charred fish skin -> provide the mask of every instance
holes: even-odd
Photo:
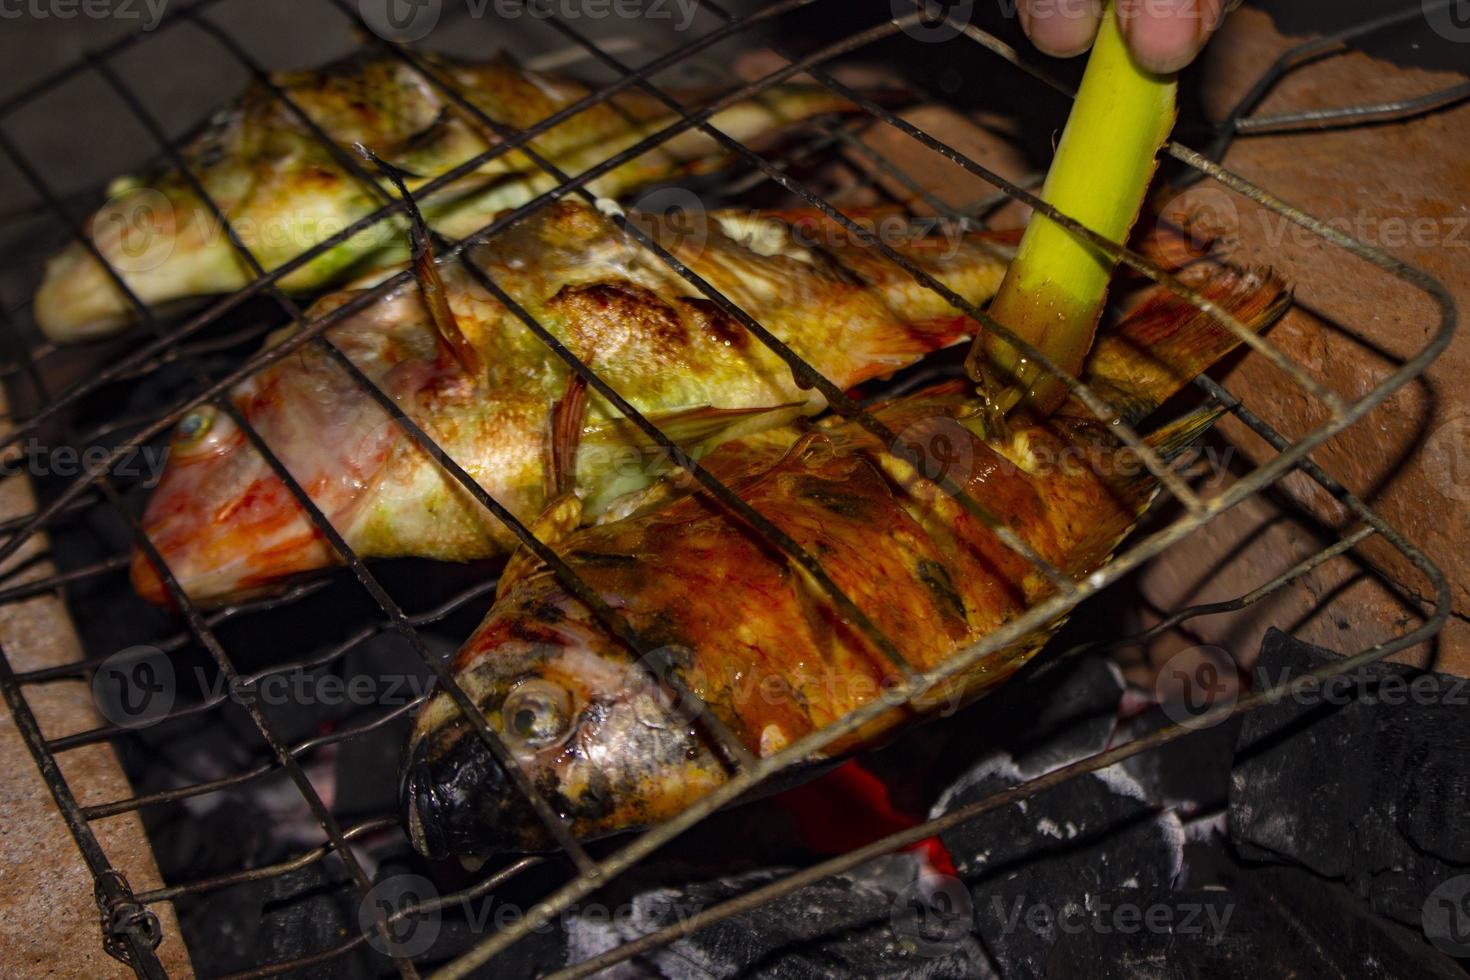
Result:
[[[472,254],[471,260],[561,343],[680,445],[698,451],[822,408],[821,396],[798,386],[787,364],[597,209],[563,200],[533,214]],[[326,336],[498,502],[525,521],[537,515],[544,501],[548,418],[566,388],[570,370],[511,310],[456,263],[440,268],[453,319],[482,366],[474,375],[445,351],[420,291],[410,284],[330,328]],[[517,540],[372,399],[326,351],[313,343],[259,372],[232,390],[233,403],[356,552],[363,557],[413,556],[458,561],[495,556],[513,548]],[[842,389],[887,374],[971,334],[973,325],[930,291],[908,289],[898,267],[875,265],[860,244],[827,240],[821,258],[791,235],[796,215],[710,213],[674,222],[634,217],[657,241]],[[228,416],[205,407],[180,423],[165,470],[144,514],[143,527],[186,593],[199,602],[217,602],[278,586],[286,576],[337,562],[319,528]],[[575,474],[590,518],[615,498],[646,485],[667,467],[667,459],[600,394],[589,397]],[[948,240],[918,235],[894,245],[971,302],[984,303],[999,284],[1015,236],[974,233]],[[145,599],[167,601],[153,566],[135,555],[132,580]],[[322,298],[309,312],[321,316],[356,295],[351,290]]]
[[[258,82],[235,105],[217,113],[182,152],[187,165],[264,268],[270,271],[373,211],[385,201],[355,179],[290,108]],[[320,69],[275,73],[271,80],[343,150],[359,142],[410,176],[411,191],[492,147],[501,140],[402,60],[360,54]],[[86,224],[91,240],[140,300],[151,306],[238,289],[254,278],[205,203],[180,172],[162,169],[118,179],[108,188],[108,201]],[[50,339],[65,343],[105,336],[131,323],[133,311],[106,271],[80,243],[72,243],[49,261],[35,300],[36,322]],[[481,64],[427,54],[422,56],[487,115],[514,131],[527,129],[587,95],[590,88],[570,78],[523,69],[504,56]],[[531,141],[530,148],[573,177],[675,121],[667,105],[641,92],[625,92],[580,111]],[[499,155],[421,202],[432,225],[448,237],[463,237],[486,225],[501,210],[519,206],[557,183],[524,152],[518,149]],[[317,290],[405,258],[403,221],[385,220],[326,251],[281,280],[280,286],[295,293]],[[815,86],[784,85],[716,114],[711,121],[737,139],[753,139],[817,114],[851,109],[850,104]],[[674,176],[693,163],[715,157],[717,146],[701,132],[686,131],[590,182],[591,192],[613,199],[639,184]]]
[[[609,522],[575,531],[556,545],[564,561],[647,641],[678,652],[679,676],[755,756],[764,757],[878,697],[901,678],[897,667],[786,559],[700,493],[687,492]],[[790,427],[727,443],[703,460],[713,473],[822,563],[829,575],[901,649],[914,670],[931,669],[1051,594],[1052,584],[892,447],[882,445],[858,423],[838,420]],[[547,568],[529,562],[505,579],[487,619],[459,652],[452,669],[526,775],[583,840],[639,829],[672,817],[727,776],[711,744],[665,685],[647,681],[649,667],[593,620]],[[1072,405],[1047,422],[1018,422],[1005,437],[985,437],[978,398],[953,382],[893,401],[873,411],[903,441],[948,445],[949,476],[1062,572],[1079,579],[1103,566],[1151,501],[1157,485],[1106,429]],[[537,850],[555,846],[546,831],[517,808],[487,813],[466,769],[446,765],[480,739],[444,694],[437,694],[422,709],[408,747],[412,812],[406,814],[411,839],[425,853]],[[1118,336],[1100,341],[1091,380],[1130,397],[1136,413],[1156,405],[1238,342],[1220,325],[1168,295],[1154,297],[1128,319]],[[868,747],[928,713],[969,702],[1006,678],[1045,642],[1046,630],[983,659],[910,705],[898,705],[822,750],[825,760]],[[1202,286],[1212,300],[1258,328],[1282,310],[1285,290],[1271,277],[1221,272]],[[1216,415],[1194,413],[1150,437],[1157,449],[1170,453],[1198,437]],[[609,710],[637,723],[606,728],[601,721]],[[650,729],[672,743],[648,743]],[[547,740],[527,745],[527,731]]]

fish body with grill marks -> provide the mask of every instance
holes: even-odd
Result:
[[[728,753],[716,748],[691,692],[752,757],[764,758],[874,700],[903,678],[903,668],[798,563],[700,489],[670,477],[608,512],[617,519],[562,534],[553,544],[562,560],[654,653],[640,658],[550,569],[523,552],[512,558],[489,614],[453,660],[454,675],[527,778],[581,840],[644,827],[669,818],[728,779]],[[872,413],[898,437],[895,447],[853,419],[806,422],[728,442],[702,463],[752,508],[812,556],[916,672],[929,671],[1055,593],[1053,582],[936,482],[943,474],[1064,575],[1078,581],[1103,566],[1157,491],[1154,477],[1075,402],[1047,421],[1015,420],[1005,436],[987,436],[978,397],[956,382],[880,404]],[[416,847],[428,854],[547,850],[554,840],[447,693],[437,693],[422,708],[410,741],[402,783],[405,821]],[[1169,294],[1157,293],[1098,344],[1089,379],[1138,419],[1236,344],[1234,334]],[[912,720],[972,699],[1009,676],[1044,641],[1046,630],[985,656],[909,704],[895,705],[805,760],[808,770],[879,741]],[[1272,277],[1220,270],[1199,284],[1212,300],[1258,328],[1284,308],[1285,292]],[[1201,410],[1157,431],[1148,441],[1167,456],[1206,430],[1217,413]],[[543,531],[572,526],[575,498],[563,497],[540,520]]]
[[[789,366],[758,338],[597,209],[560,201],[528,217],[471,254],[473,264],[561,343],[679,445],[695,452],[823,408],[819,393],[799,387]],[[421,288],[413,282],[327,329],[326,336],[380,391],[501,504],[523,520],[535,517],[544,502],[552,409],[568,390],[569,367],[510,308],[456,263],[439,270],[465,359],[446,348]],[[895,265],[823,231],[823,218],[807,212],[712,213],[665,220],[634,214],[635,223],[841,389],[888,374],[971,334],[974,324]],[[511,550],[517,539],[396,422],[320,344],[313,342],[250,377],[231,392],[232,402],[353,549],[362,557],[485,558]],[[187,594],[212,603],[275,587],[291,574],[332,565],[337,559],[318,526],[228,415],[205,406],[181,420],[166,467],[144,515],[144,529]],[[645,486],[669,466],[664,455],[601,394],[587,393],[575,476],[590,518],[620,494]],[[972,303],[987,300],[1001,281],[1015,235],[978,233],[948,237],[915,233],[892,245]],[[154,566],[139,554],[133,564],[134,585],[150,601],[167,601]],[[357,295],[350,290],[325,297],[309,312],[321,316]]]
[[[272,270],[365,217],[389,199],[354,177],[339,157],[361,143],[404,174],[412,191],[502,142],[501,137],[403,60],[358,55],[319,69],[276,73],[270,78],[312,125],[262,83],[255,83],[236,104],[217,113],[181,151],[182,159],[264,269]],[[93,244],[138,298],[150,306],[234,290],[255,278],[204,199],[180,171],[164,166],[146,174],[119,178],[108,189],[109,200],[85,225]],[[110,334],[133,320],[134,313],[121,289],[83,245],[74,242],[49,261],[35,300],[36,322],[52,341],[71,342]],[[576,176],[666,127],[678,118],[668,105],[647,94],[630,90],[589,106],[534,137],[528,147],[569,176]],[[480,64],[424,54],[425,62],[481,111],[511,132],[526,130],[593,91],[572,78],[527,70],[502,57]],[[519,206],[559,182],[518,149],[499,154],[422,200],[422,209],[436,230],[455,239],[477,231],[503,209]],[[405,258],[402,216],[362,230],[281,278],[281,287],[297,292],[320,290]],[[710,121],[738,140],[775,134],[814,114],[849,110],[850,104],[815,86],[786,85],[718,112]],[[687,130],[590,181],[591,192],[612,199],[638,185],[716,163],[719,150],[710,136]],[[336,146],[337,153],[312,130],[313,124]]]

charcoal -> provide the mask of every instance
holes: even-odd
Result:
[[[980,711],[992,743],[1007,751],[1025,776],[1037,775],[1105,749],[1114,731],[1125,686],[1113,662],[1101,657],[1075,657],[1055,662],[1033,675],[992,694]]]
[[[352,891],[345,887],[345,873],[319,862],[293,872],[213,892],[200,899],[179,905],[181,926],[189,948],[195,956],[205,955],[213,971],[221,973],[287,960],[340,945],[355,929],[345,897]],[[283,973],[284,977],[349,978],[365,975],[362,953],[348,955],[298,971]]]
[[[1229,833],[1242,855],[1254,859],[1298,863],[1324,877],[1340,879],[1368,899],[1373,909],[1418,928],[1427,896],[1441,883],[1470,871],[1470,823],[1465,820],[1465,802],[1470,799],[1470,709],[1470,681],[1390,664],[1372,665],[1351,675],[1352,683],[1324,696],[1291,697],[1247,715],[1240,737],[1230,792]],[[1337,656],[1273,630],[1265,638],[1254,681],[1259,686],[1297,677]]]
[[[1202,814],[1222,814],[1227,806],[1233,753],[1242,720],[1238,717],[1203,729],[1127,759],[1119,764],[1140,784],[1149,800],[1176,809],[1186,820]],[[1137,716],[1124,725],[1118,741],[1123,742],[1146,736],[1174,722],[1160,709],[1156,707]]]
[[[1065,782],[1032,798],[983,815],[945,833],[942,838],[971,894],[976,926],[1004,976],[1050,976],[1053,962],[1092,959],[1086,947],[1113,919],[1126,906],[1143,907],[1154,901],[1177,922],[1189,913],[1167,898],[1182,872],[1183,830],[1176,817],[1147,801],[1141,787],[1120,768],[1113,767]],[[1023,781],[1025,774],[1008,756],[993,756],[962,778],[936,806],[936,814],[952,811]],[[1099,943],[1101,962],[1076,975],[1129,976],[1117,942],[1128,935],[1112,930],[1113,943]]]
[[[915,902],[920,893],[918,860],[909,854],[881,858],[714,925],[626,963],[605,976],[625,978],[655,977],[670,980],[707,980],[712,976],[803,980],[810,977],[923,978],[979,977],[988,975],[983,954],[964,917],[948,906],[931,915]],[[791,873],[787,870],[763,871],[715,879],[690,886],[656,889],[637,894],[619,914],[573,915],[567,921],[570,961],[580,961]]]
[[[1466,974],[1461,965],[1424,942],[1419,933],[1373,913],[1345,884],[1325,880],[1300,868],[1285,866],[1239,868],[1232,881],[1232,900],[1238,903],[1236,917],[1220,948],[1198,952],[1230,955],[1256,973],[1260,966],[1269,966],[1266,977],[1351,977],[1366,980],[1397,980],[1411,976],[1431,980],[1464,980]]]

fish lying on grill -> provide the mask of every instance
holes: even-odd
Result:
[[[671,475],[611,511],[626,516],[564,534],[555,544],[558,555],[661,656],[638,661],[546,567],[520,551],[508,567],[490,612],[453,661],[453,673],[530,781],[582,840],[646,826],[670,817],[729,778],[719,751],[659,666],[672,672],[755,757],[764,757],[874,699],[899,678],[898,670],[802,570],[708,496]],[[702,461],[726,485],[811,554],[917,670],[930,670],[1053,593],[1050,581],[931,481],[944,472],[1064,574],[1079,580],[1104,565],[1156,493],[1156,482],[1136,458],[1075,402],[1046,422],[1018,420],[1004,437],[984,438],[979,400],[956,381],[887,402],[873,411],[908,449],[907,462],[854,420],[807,421],[727,443]],[[408,749],[402,783],[403,814],[414,845],[425,854],[542,850],[553,845],[543,825],[445,692],[422,707]],[[1136,421],[1237,343],[1224,327],[1161,289],[1102,341],[1090,361],[1090,382]],[[1043,632],[995,653],[924,695],[916,707],[897,706],[808,759],[807,775],[929,711],[970,700],[1008,676],[1045,641]],[[1285,308],[1285,291],[1271,275],[1216,270],[1199,285],[1215,302],[1257,329]],[[1167,455],[1204,432],[1218,414],[1202,409],[1155,433],[1149,443]],[[575,496],[560,496],[538,521],[546,533],[575,524]]]
[[[264,268],[272,270],[378,208],[385,200],[351,175],[301,118],[265,85],[257,83],[233,106],[220,112],[181,152],[186,163]],[[317,70],[276,73],[271,79],[341,150],[359,142],[409,176],[412,191],[499,143],[499,137],[403,61],[359,55]],[[162,168],[150,174],[119,178],[108,188],[109,201],[87,223],[92,241],[138,297],[149,305],[234,290],[253,278],[204,201],[178,170]],[[34,303],[37,323],[52,340],[67,342],[105,335],[130,322],[133,310],[105,270],[80,243],[73,243],[49,261]],[[632,90],[578,112],[531,141],[531,149],[573,177],[667,126],[677,118],[665,103]],[[504,58],[478,63],[424,56],[478,108],[511,130],[524,130],[589,94],[589,86],[569,78],[526,70]],[[518,149],[498,156],[421,201],[431,225],[450,237],[463,237],[483,227],[501,210],[518,206],[557,183]],[[328,250],[280,280],[291,291],[318,290],[406,257],[402,222],[384,220]],[[726,108],[710,122],[737,139],[754,139],[820,113],[851,109],[850,104],[815,86],[785,85]],[[687,130],[590,182],[592,192],[608,198],[716,158],[717,144],[699,131]]]
[[[473,262],[580,359],[681,446],[697,450],[822,409],[821,395],[798,387],[789,368],[770,349],[596,209],[561,201],[536,213],[473,252]],[[331,341],[491,495],[521,518],[532,519],[543,506],[550,412],[567,389],[568,369],[515,315],[456,263],[441,269],[448,303],[474,371],[445,348],[420,288],[410,284],[328,329]],[[662,245],[841,388],[884,376],[970,334],[974,324],[897,266],[860,245],[824,233],[835,228],[812,212],[714,213],[667,220],[633,217]],[[517,540],[395,422],[319,344],[311,343],[235,387],[232,401],[360,556],[471,560],[509,551]],[[229,416],[205,406],[180,421],[165,470],[143,517],[144,528],[186,593],[198,600],[230,599],[269,587],[290,574],[331,565],[337,560],[315,524]],[[601,396],[590,395],[575,475],[591,516],[609,500],[656,479],[662,455]],[[1001,233],[902,236],[885,220],[889,243],[972,302],[984,302],[998,286],[1017,236]],[[162,582],[145,557],[135,555],[132,578],[141,596],[164,602]],[[318,316],[350,300],[347,292],[325,296],[311,311]]]

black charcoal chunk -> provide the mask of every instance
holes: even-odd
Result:
[[[953,895],[935,896],[919,884],[919,862],[913,855],[902,854],[877,859],[852,871],[828,878],[628,961],[603,976],[622,978],[658,977],[668,980],[707,980],[711,977],[741,977],[801,980],[812,977],[943,978],[990,976],[979,944],[973,935],[966,906],[948,901]],[[760,871],[676,888],[656,888],[637,895],[624,907],[593,916],[579,913],[566,919],[570,962],[581,961],[789,874],[789,869]]]
[[[1184,834],[1177,818],[1147,800],[1140,786],[1120,768],[1113,767],[1062,783],[1032,798],[989,812],[942,835],[971,897],[977,929],[1004,976],[1045,976],[1056,963],[1070,963],[1087,976],[1132,976],[1123,953],[1136,944],[1129,920],[1169,894],[1181,877]],[[974,768],[936,806],[936,813],[951,812],[1023,781],[1024,775],[1011,759],[999,755]],[[1101,930],[1109,930],[1114,940],[1103,944],[1107,964],[1095,963],[1089,950]],[[1165,900],[1156,916],[1184,914]]]
[[[1344,880],[1379,912],[1418,928],[1427,896],[1440,884],[1470,871],[1470,820],[1465,819],[1470,795],[1470,680],[1389,664],[1374,664],[1248,714],[1240,736],[1230,790],[1229,831],[1242,856],[1298,863],[1325,877]],[[1337,659],[1335,654],[1308,646],[1274,630],[1267,634],[1253,680],[1257,688],[1299,678],[1314,668]]]

